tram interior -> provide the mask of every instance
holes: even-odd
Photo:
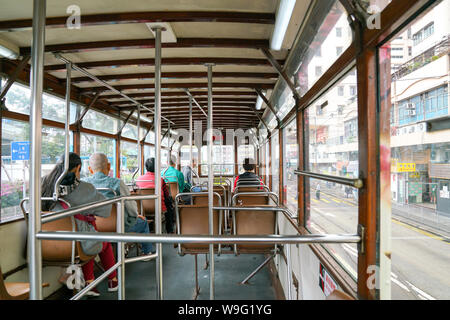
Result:
[[[449,104],[450,54],[450,1],[404,0],[236,0],[92,1],[46,0],[0,0],[0,136],[1,140],[0,299],[195,300],[268,300],[449,299],[450,174]],[[94,194],[114,193],[99,202],[71,204],[62,184],[69,172],[69,151],[80,158],[79,179],[85,183],[98,173],[121,180],[128,194],[119,194],[110,187],[94,186]],[[88,255],[82,245],[91,235],[112,246],[115,267],[106,270],[98,254]],[[80,231],[79,214],[107,207],[112,207],[110,217],[96,217],[96,232]],[[126,232],[126,213],[131,202],[147,225],[149,233]],[[51,173],[59,163],[64,169],[49,199],[42,197],[40,180]],[[82,285],[81,267],[94,260],[97,296],[89,296],[88,281]],[[93,154],[103,154],[108,169],[95,170]],[[61,210],[42,210],[41,203],[49,200],[61,203]],[[112,292],[105,278],[117,271],[118,287]],[[144,255],[144,242],[153,244],[154,251]],[[431,274],[426,261],[433,263],[437,271]]]

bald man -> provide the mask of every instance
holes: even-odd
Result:
[[[83,179],[83,180],[92,184],[97,188],[108,188],[114,191],[117,196],[128,196],[130,193],[126,185],[121,179],[108,176],[111,166],[105,154],[101,153],[94,153],[89,160],[89,171],[92,175],[90,177]],[[136,201],[125,201],[125,232],[144,233],[149,233],[149,226],[145,217],[138,215]],[[153,245],[150,243],[142,243],[143,254],[146,255],[154,252]],[[114,197],[114,193],[110,191],[100,191],[105,197],[110,198]]]

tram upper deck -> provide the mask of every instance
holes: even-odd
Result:
[[[446,163],[448,100],[448,27],[437,13],[448,11],[449,1],[414,0],[370,1],[325,0],[317,1],[261,0],[253,1],[102,1],[102,5],[91,1],[0,1],[0,106],[2,209],[0,217],[0,265],[6,281],[0,283],[0,294],[12,296],[1,287],[12,281],[30,283],[30,299],[49,298],[66,285],[59,283],[61,268],[44,261],[52,242],[62,244],[69,266],[91,260],[91,256],[80,257],[79,242],[94,239],[115,243],[119,287],[117,297],[123,300],[137,285],[134,272],[145,270],[157,271],[144,295],[131,295],[131,299],[179,298],[165,272],[174,276],[191,254],[194,258],[193,274],[183,278],[187,293],[194,287],[194,298],[231,299],[234,289],[220,291],[233,277],[223,265],[236,263],[240,267],[235,283],[253,280],[267,290],[239,292],[251,298],[326,299],[448,298],[447,292],[433,289],[443,280],[448,290],[450,282],[434,275],[419,283],[412,281],[414,272],[391,266],[391,228],[402,237],[415,237],[391,225],[391,218],[414,229],[418,222],[411,217],[417,209],[410,204],[425,203],[417,214],[436,243],[436,264],[445,271],[447,265],[445,241],[449,231],[447,197],[450,178]],[[49,173],[63,154],[68,158],[69,150],[81,156],[80,180],[91,177],[89,158],[95,153],[104,153],[110,164],[109,176],[122,179],[132,195],[117,195],[105,202],[86,204],[42,217],[40,179]],[[99,232],[90,234],[73,231],[69,216],[108,205],[114,208],[107,223],[98,217]],[[151,234],[139,235],[125,232],[124,220],[127,202],[136,202],[140,214],[147,217]],[[405,130],[424,122],[433,134],[403,143],[391,130]],[[154,171],[163,178],[152,181],[154,187],[138,188],[135,181],[146,172],[145,160],[155,158]],[[207,293],[200,293],[198,285],[198,256],[208,259],[208,285]],[[155,243],[156,252],[139,258],[125,248],[141,241]],[[163,213],[162,193],[161,185],[166,185],[173,201],[173,218]],[[252,159],[258,180],[245,180],[246,158]],[[57,181],[52,200],[65,200]],[[416,90],[415,81],[429,80],[423,93]],[[182,182],[175,171],[190,167]],[[175,234],[167,234],[165,228],[173,220]],[[425,211],[436,214],[437,220],[423,218]],[[249,256],[262,263],[249,275],[254,266]],[[420,110],[418,96],[428,99]],[[424,44],[434,38],[432,49]],[[399,58],[400,50],[411,59]],[[416,147],[414,140],[427,141]],[[79,300],[87,289],[74,296]]]

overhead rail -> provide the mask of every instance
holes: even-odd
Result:
[[[197,101],[190,92],[189,89],[184,90],[189,97],[196,105],[202,112],[207,118],[208,116],[207,114],[199,104]]]
[[[98,83],[104,86],[110,90],[118,94],[144,109],[148,111],[153,114],[155,114],[155,112],[149,108],[140,103],[136,100],[132,98],[110,85],[106,82],[93,75],[84,69],[79,67],[66,58],[62,56],[62,55],[58,53],[54,53],[54,56],[58,59],[66,63],[71,63],[73,69],[85,75],[93,80]],[[165,117],[161,116],[161,118],[173,124],[176,124]]]
[[[363,180],[358,178],[356,179],[352,179],[343,177],[327,175],[299,170],[295,170],[293,174],[300,175],[326,181],[338,183],[344,185],[350,186],[355,188],[360,189],[363,187]]]

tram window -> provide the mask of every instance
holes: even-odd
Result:
[[[272,177],[272,191],[278,195],[279,195],[279,162],[280,158],[279,151],[279,137],[278,130],[273,132],[272,133],[271,137],[272,151],[271,157],[272,161],[271,166],[272,167],[271,171]]]
[[[248,158],[253,159],[255,166],[256,164],[256,156],[255,149],[253,145],[242,145],[238,146],[238,166],[239,170],[238,174],[241,174],[245,172],[243,166],[244,159]]]
[[[306,178],[306,197],[307,201],[306,210],[306,227],[312,234],[356,234],[358,222],[358,197],[357,189],[335,183],[314,179]],[[356,244],[324,244],[323,246],[335,260],[338,263],[356,280],[357,278],[357,262],[358,254]]]
[[[124,126],[121,136],[124,137],[136,140],[137,138],[137,126],[128,123]]]
[[[180,151],[181,157],[180,161],[181,163],[181,167],[182,167],[190,165],[190,146],[186,145],[185,145],[183,146],[182,146]],[[193,160],[198,159],[198,150],[196,146],[192,146],[192,156]]]
[[[136,143],[132,143],[124,141],[121,141],[120,145],[121,149],[120,151],[121,153],[120,165],[121,173],[121,179],[126,183],[131,183],[133,175],[136,170],[138,166],[138,162],[137,157],[138,152]]]
[[[357,95],[350,94],[349,90],[339,91],[344,86],[356,86],[356,75],[351,71],[307,108],[305,114],[305,158],[306,169],[311,172],[350,178],[357,178],[359,174],[357,117]],[[317,234],[333,234],[337,233],[352,234],[357,233],[358,217],[358,196],[357,189],[336,183],[313,179],[305,179],[306,227],[310,232]],[[357,274],[357,250],[356,245],[344,244],[327,244],[323,246],[338,263],[356,280]],[[315,105],[325,105],[319,115],[316,111]]]
[[[89,110],[86,114],[83,120],[82,126],[85,128],[112,134],[116,134],[118,130],[119,120],[115,118],[111,117],[99,112],[93,110]]]
[[[309,171],[330,175],[334,175],[351,178],[358,178],[358,156],[357,97],[356,92],[351,92],[345,91],[344,96],[340,97],[339,90],[344,84],[352,86],[356,86],[356,77],[351,71],[333,87],[317,100],[312,106],[308,107],[305,113],[305,124],[308,129],[305,132],[306,146],[309,151],[306,155],[309,160],[305,162]],[[317,114],[315,106],[324,104],[327,103],[320,114]]]
[[[29,174],[28,161],[14,161],[11,157],[11,146],[12,142],[23,141],[29,141],[29,126],[28,122],[22,122],[3,118],[2,121],[2,136],[1,165],[1,188],[0,192],[1,200],[1,209],[0,222],[4,222],[16,218],[23,217],[18,203],[23,199],[23,192],[27,193],[27,190],[23,190],[23,186],[28,184]],[[23,183],[25,180],[26,184]]]
[[[234,151],[232,145],[213,145],[213,165],[214,175],[234,175]],[[202,162],[201,171],[202,175],[208,175],[208,156],[207,151],[208,146],[202,146],[201,151],[201,158]]]
[[[351,44],[353,39],[351,29],[348,23],[346,10],[339,1],[336,1],[321,25],[308,50],[305,59],[297,73],[298,80],[302,87],[302,92],[307,92],[323,74],[339,57]],[[317,51],[324,52],[336,52],[336,55],[329,54],[318,56]]]
[[[14,83],[8,91],[5,97],[5,104],[9,111],[21,113],[29,115],[30,111],[30,101],[31,91],[28,87],[18,83]],[[45,93],[43,95],[42,117],[46,119],[52,120],[60,122],[65,122],[65,100],[55,96]],[[77,105],[71,102],[70,107],[70,122],[73,123],[76,118],[76,113]]]
[[[392,277],[391,299],[421,299],[425,300],[450,299],[450,246],[441,235],[450,234],[450,128],[448,124],[449,106],[449,82],[442,79],[448,78],[450,60],[447,49],[449,41],[450,0],[443,0],[422,14],[397,34],[392,36],[391,40],[379,49],[380,91],[380,151],[381,182],[380,197],[380,221],[391,221],[388,234],[383,228],[380,233],[380,242],[390,239],[392,255],[390,260]],[[403,42],[397,37],[407,38],[408,34],[415,34],[433,23],[435,32],[428,34],[429,38],[412,48],[411,61],[405,61],[394,71],[390,49]]]
[[[145,139],[145,142],[152,143],[150,144],[155,144],[155,133],[152,131],[150,131],[147,135]]]
[[[297,214],[298,204],[298,189],[297,176],[293,173],[298,167],[298,147],[297,138],[296,117],[283,129],[283,198],[284,204],[293,214]]]
[[[104,153],[107,157],[111,165],[111,169],[109,175],[115,178],[116,174],[116,169],[115,149],[116,145],[114,139],[93,135],[81,133],[80,150],[80,156],[83,163],[81,173],[81,178],[88,177],[90,174],[88,168],[90,156],[95,153]]]
[[[30,141],[29,132],[29,123],[8,119],[2,119],[2,132],[1,187],[1,209],[0,222],[23,217],[20,208],[18,207],[21,200],[29,194],[29,160],[13,160],[11,155],[12,142],[23,142]],[[49,173],[64,152],[65,145],[64,130],[58,128],[43,126],[42,131],[42,156],[41,175],[43,176]]]
[[[161,149],[160,156],[161,154],[161,170],[166,170],[164,169],[168,168],[168,163],[169,159],[168,157],[169,151],[166,149]]]
[[[155,157],[155,147],[147,145],[144,145],[144,161],[149,158]]]

